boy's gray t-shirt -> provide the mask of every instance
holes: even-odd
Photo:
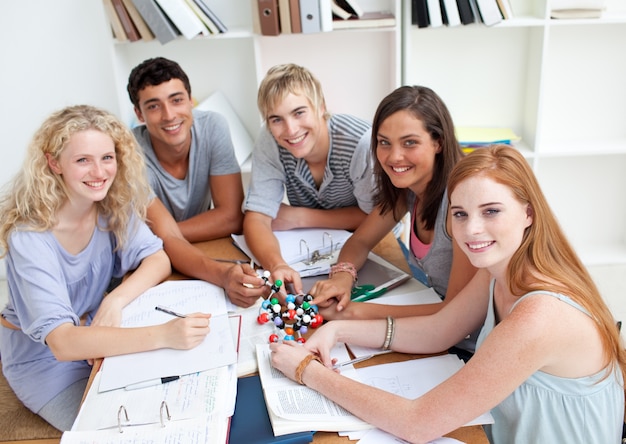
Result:
[[[133,129],[134,134],[144,153],[146,161],[149,182],[155,195],[160,199],[177,222],[183,221],[210,209],[212,196],[210,188],[210,176],[228,175],[240,172],[240,168],[236,159],[227,121],[221,114],[210,111],[194,111],[194,122],[191,129],[192,137],[189,158],[189,168],[185,179],[178,179],[169,174],[160,164],[154,152],[148,131],[144,124]]]

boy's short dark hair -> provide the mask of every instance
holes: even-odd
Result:
[[[139,92],[147,86],[155,86],[173,79],[178,79],[182,81],[190,97],[191,97],[191,87],[188,77],[178,63],[162,57],[157,57],[145,60],[134,68],[130,73],[127,88],[130,100],[135,107],[139,109]]]

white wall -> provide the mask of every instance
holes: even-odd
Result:
[[[71,104],[86,103],[102,107],[113,112],[118,110],[117,96],[111,93],[114,83],[113,70],[111,64],[111,41],[108,37],[108,23],[105,18],[102,0],[23,0],[15,1],[2,0],[0,19],[0,84],[2,88],[2,97],[0,109],[0,133],[2,137],[0,144],[0,185],[4,186],[19,169],[23,160],[23,153],[32,135],[46,116],[55,110]],[[3,261],[0,265],[0,277],[5,277],[5,269]]]

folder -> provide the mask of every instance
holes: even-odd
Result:
[[[234,414],[231,419],[229,438],[229,444],[267,444],[272,443],[295,444],[303,444],[312,442],[314,432],[309,431],[293,433],[275,437],[269,418],[259,375],[239,378],[237,384],[237,396]]]
[[[300,12],[302,33],[314,33],[321,32],[321,28],[320,11],[319,0],[300,0]]]
[[[258,0],[258,9],[261,33],[262,35],[271,36],[276,36],[280,34],[279,15],[277,0]]]

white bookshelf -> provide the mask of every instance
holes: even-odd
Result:
[[[549,18],[549,0],[511,0],[515,18],[490,27],[479,24],[453,27],[419,28],[410,25],[410,1],[404,1],[403,60],[403,83],[427,85],[438,92],[449,107],[457,126],[491,126],[512,128],[522,139],[517,145],[532,165],[547,197],[569,238],[588,266],[626,265],[626,124],[626,1],[609,0],[600,19],[553,20]]]
[[[401,83],[401,3],[394,0],[359,0],[364,10],[390,10],[397,18],[395,27],[356,29],[308,34],[282,34],[278,36],[262,36],[253,32],[251,0],[205,0],[211,9],[216,13],[229,29],[227,33],[186,40],[183,36],[162,46],[158,41],[117,43],[110,39],[119,92],[120,114],[130,123],[135,117],[130,102],[125,92],[128,75],[131,69],[146,58],[161,56],[177,61],[190,77],[193,96],[200,102],[218,88],[224,93],[254,139],[258,133],[261,121],[256,104],[257,87],[269,68],[275,64],[291,62],[306,66],[319,78],[325,93],[328,109],[333,112],[348,113],[370,120],[380,100]]]

